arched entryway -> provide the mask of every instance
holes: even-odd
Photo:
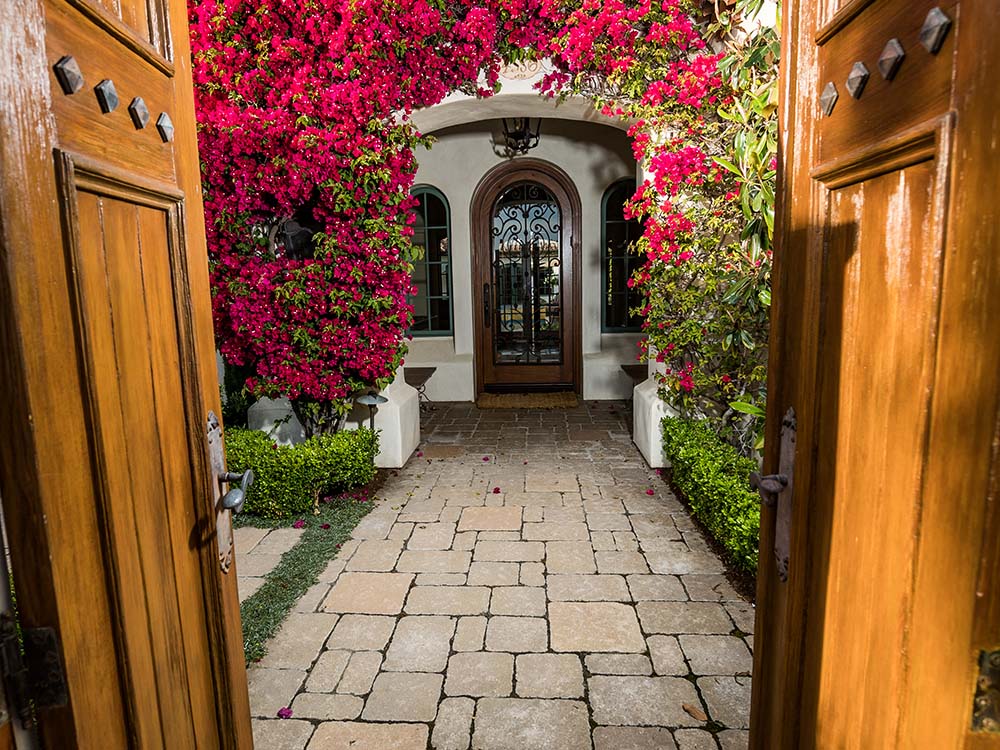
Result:
[[[473,244],[473,287],[476,340],[475,347],[477,393],[508,391],[555,390],[581,391],[581,294],[580,271],[581,201],[569,176],[553,165],[539,160],[523,159],[499,166],[487,174],[477,188],[472,202],[471,221]]]

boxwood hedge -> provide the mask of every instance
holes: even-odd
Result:
[[[753,574],[757,569],[760,520],[759,498],[749,485],[749,474],[757,469],[756,462],[743,456],[730,445],[722,441],[706,422],[667,417],[662,421],[664,454],[671,464],[673,481],[686,498],[694,514],[721,544],[737,567]]]
[[[277,445],[262,431],[230,428],[226,430],[225,441],[229,471],[242,472],[248,468],[254,470],[255,480],[248,494],[245,509],[249,514],[270,518],[278,518],[305,513],[311,509],[316,497],[324,497],[367,484],[376,476],[374,461],[378,451],[378,435],[365,428],[315,436],[296,446]]]

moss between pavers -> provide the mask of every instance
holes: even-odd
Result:
[[[276,520],[246,515],[236,516],[235,525],[263,528],[285,528],[295,526],[297,521],[304,522],[304,533],[296,545],[283,555],[279,563],[265,578],[264,584],[240,606],[245,654],[248,662],[260,660],[266,653],[266,643],[276,632],[295,604],[307,590],[317,582],[319,576],[362,518],[374,507],[374,491],[370,488],[347,494],[321,506],[319,514]]]

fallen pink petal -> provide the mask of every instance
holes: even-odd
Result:
[[[652,496],[656,493],[655,492],[653,489],[647,489],[646,492],[647,495]]]
[[[288,719],[293,716],[293,712],[291,708],[286,706],[278,710],[277,717],[281,719]]]
[[[501,494],[501,489],[498,487],[494,487],[492,491],[493,494]]]
[[[297,519],[292,525],[294,529],[300,529],[305,528],[306,524],[305,520],[301,519]]]

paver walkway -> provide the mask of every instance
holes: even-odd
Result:
[[[268,655],[249,674],[256,744],[267,750],[425,750],[644,750],[648,749],[733,750],[747,746],[753,610],[727,583],[721,564],[664,483],[649,470],[630,441],[628,404],[601,402],[559,411],[481,411],[468,404],[439,405],[424,417],[422,450],[383,486],[381,504],[367,517],[270,644]],[[239,572],[261,574],[295,538],[241,530]],[[287,705],[294,718],[274,718]]]

